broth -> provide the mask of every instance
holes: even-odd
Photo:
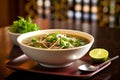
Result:
[[[38,48],[53,49],[64,49],[77,47],[82,46],[89,43],[90,41],[87,39],[83,37],[81,37],[65,34],[55,33],[52,33],[48,34],[44,34],[40,35],[32,36],[23,40],[22,43],[27,45],[30,46]]]

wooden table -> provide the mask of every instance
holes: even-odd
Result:
[[[18,55],[16,51],[16,55],[11,56],[10,51],[11,53],[12,48],[15,47],[12,43],[8,34],[7,30],[7,26],[5,27],[0,28],[0,80],[23,80],[21,79],[28,80],[37,80],[42,78],[43,79],[50,80],[54,79],[59,80],[71,80],[80,79],[78,78],[69,77],[63,76],[59,76],[51,75],[39,74],[27,72],[17,70],[13,70],[6,67],[6,63],[9,61],[10,55],[12,59],[13,58]],[[109,28],[107,27],[101,28],[96,25],[92,24],[94,25],[87,27],[89,26],[82,26],[82,28],[80,27],[80,23],[78,26],[78,24],[73,28],[70,29],[74,29],[81,30],[87,32],[91,34],[95,37],[95,41],[91,49],[96,48],[104,48],[108,50],[109,52],[109,57],[113,57],[117,55],[120,55],[120,36],[119,38],[120,33],[120,29]],[[119,77],[120,71],[120,58],[111,63],[107,68],[101,71],[89,79],[96,80],[120,80],[120,75]],[[47,28],[61,28],[59,27],[60,26],[56,27],[54,23],[54,26],[53,23],[49,23],[51,24],[46,24],[50,27],[46,27],[43,29]],[[60,25],[60,22],[57,22],[57,25]],[[66,25],[70,26],[72,25],[68,24]],[[69,28],[71,27],[67,27],[67,29]],[[62,28],[65,26],[61,27]]]

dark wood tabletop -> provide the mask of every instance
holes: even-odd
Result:
[[[116,56],[116,55],[120,55],[120,29],[111,28],[107,27],[100,27],[96,24],[98,23],[92,23],[92,24],[76,22],[70,23],[65,23],[60,21],[56,21],[52,22],[46,20],[41,23],[40,24],[42,29],[53,28],[62,28],[78,30],[87,32],[93,35],[95,39],[95,41],[91,49],[96,48],[104,48],[108,50],[109,52],[109,56],[110,58]],[[41,79],[46,80],[44,79],[49,80],[49,79],[52,80],[78,80],[76,79],[80,80],[81,79],[77,77],[63,76],[56,75],[42,74],[30,72],[19,70],[14,70],[7,67],[6,66],[7,63],[12,59],[13,59],[19,55],[16,49],[15,52],[13,48],[16,48],[16,46],[12,43],[8,33],[7,31],[7,27],[9,26],[5,26],[0,28],[0,80],[39,80]],[[120,75],[119,77],[120,71],[120,58],[117,58],[119,59],[113,61],[108,67],[91,77],[87,79],[96,80],[120,80]],[[11,52],[12,51],[17,54],[12,55]],[[41,25],[43,23],[45,24]],[[39,23],[39,21],[37,22]]]

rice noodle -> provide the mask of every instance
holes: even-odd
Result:
[[[56,45],[58,43],[59,39],[60,38],[58,38],[55,43],[48,48],[49,49],[50,49]]]

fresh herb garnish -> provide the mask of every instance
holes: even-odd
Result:
[[[14,21],[13,23],[9,28],[10,31],[14,33],[24,33],[32,31],[35,31],[40,29],[41,28],[36,25],[38,24],[32,23],[32,20],[29,16],[27,20],[26,20],[22,17],[18,16],[19,20]]]

